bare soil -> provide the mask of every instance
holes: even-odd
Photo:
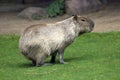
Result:
[[[17,16],[19,12],[3,12],[5,13],[0,13],[0,34],[18,34],[22,33],[25,28],[29,26],[34,24],[45,23],[52,23],[63,20],[71,16],[67,15],[61,16],[59,16],[55,18],[49,18],[38,20],[28,20],[20,18]],[[92,19],[95,23],[95,27],[93,32],[103,32],[116,31],[120,31],[120,7],[119,3],[113,3],[115,4],[110,4],[106,7],[103,8],[99,11],[97,11],[93,13],[90,13],[82,16],[86,16]]]

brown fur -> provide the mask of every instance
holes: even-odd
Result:
[[[51,62],[55,62],[55,58],[57,53],[59,54],[60,62],[61,63],[65,63],[63,59],[63,56],[65,48],[73,42],[76,38],[82,34],[87,32],[91,32],[93,29],[94,25],[93,21],[87,18],[79,16],[74,16],[72,17],[67,19],[53,24],[43,24],[33,25],[25,29],[23,34],[20,39],[19,47],[21,51],[22,54],[30,60],[32,60],[33,64],[37,66],[40,66],[44,64],[44,61],[47,56],[52,56],[51,61]]]

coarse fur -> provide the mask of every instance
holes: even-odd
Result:
[[[93,30],[94,24],[92,20],[85,17],[75,15],[65,20],[51,24],[41,24],[33,25],[25,29],[23,34],[22,35],[20,39],[19,46],[20,49],[22,54],[27,58],[32,61],[35,66],[40,66],[44,64],[44,61],[47,56],[51,56],[51,63],[53,63],[55,62],[55,58],[57,53],[59,54],[60,62],[64,64],[63,56],[65,48],[73,42],[76,38],[82,34],[87,32],[91,32]]]

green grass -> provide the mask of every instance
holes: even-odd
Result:
[[[33,67],[31,64],[31,62],[24,58],[23,55],[20,54],[18,47],[19,36],[15,35],[0,35],[0,80],[120,80],[120,32],[111,32],[107,33],[95,33],[85,34],[80,37],[70,46],[66,49],[64,59],[69,63],[64,65],[63,64],[59,64],[58,59],[57,57],[57,63],[51,66],[37,67]],[[49,59],[50,58],[46,59],[49,60]]]

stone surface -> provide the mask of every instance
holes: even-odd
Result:
[[[46,15],[46,10],[44,8],[36,7],[29,7],[23,10],[23,11],[18,14],[18,16],[23,18],[32,19],[32,16],[35,14],[42,16],[40,17],[45,17]]]
[[[66,3],[66,9],[67,13],[72,15],[75,14],[81,14],[90,12],[95,11],[101,8],[102,2],[99,0],[66,0],[65,5]]]

